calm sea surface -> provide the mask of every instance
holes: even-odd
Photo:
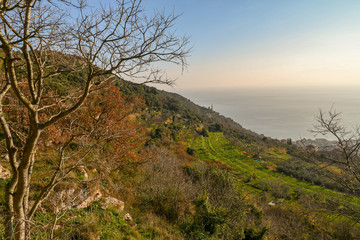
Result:
[[[231,118],[246,128],[258,133],[267,136],[280,139],[287,138],[297,139],[302,138],[315,138],[314,134],[310,131],[316,123],[315,117],[319,112],[319,110],[327,111],[332,108],[342,113],[342,117],[346,126],[350,129],[360,125],[360,86],[355,87],[345,87],[337,88],[333,87],[315,88],[244,88],[208,90],[185,90],[178,92],[197,104],[207,107],[213,106],[213,109],[221,114]],[[316,138],[322,138],[324,136],[316,136]]]

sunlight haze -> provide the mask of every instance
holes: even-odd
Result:
[[[169,68],[171,76],[179,76],[175,89],[208,87],[213,88],[238,86],[298,86],[345,85],[358,85],[360,74],[360,17],[358,13],[360,9],[360,1],[232,1],[201,1],[149,0],[143,2],[147,8],[165,9],[165,11],[173,11],[177,14],[181,14],[176,27],[178,33],[190,36],[193,47],[188,69],[181,76],[181,71],[175,67]]]
[[[230,0],[225,1],[205,0],[192,1],[188,0],[179,1],[173,0],[144,0],[143,3],[147,13],[151,14],[156,10],[174,13],[179,16],[175,28],[176,32],[190,37],[193,48],[191,55],[188,61],[188,68],[182,73],[180,68],[176,66],[167,67],[168,74],[173,78],[177,78],[175,89],[198,88],[238,87],[249,86],[288,86],[359,85],[360,71],[360,14],[360,2],[352,0],[345,1],[325,0],[313,1],[309,0],[301,1],[288,1],[282,0],[270,1],[262,0],[256,1],[244,0],[240,1]],[[102,1],[102,4],[113,4],[112,0]],[[90,1],[90,6],[97,7],[96,1]]]

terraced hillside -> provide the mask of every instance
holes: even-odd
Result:
[[[273,164],[273,160],[268,162],[266,158],[262,158],[260,159],[252,156],[252,153],[248,152],[246,148],[242,148],[234,145],[224,137],[223,133],[219,132],[217,133],[210,133],[208,137],[200,136],[189,141],[189,147],[195,149],[198,155],[201,160],[210,160],[219,161],[227,164],[237,173],[242,176],[247,178],[252,176],[255,174],[260,179],[267,179],[271,180],[276,179],[280,179],[293,189],[301,186],[301,187],[309,192],[324,193],[328,196],[338,197],[344,195],[337,192],[302,181],[296,179],[280,173],[274,170]],[[291,159],[291,155],[285,154],[274,155],[280,162]],[[257,186],[254,182],[251,186]]]
[[[345,220],[337,214],[339,209],[356,209],[359,211],[360,202],[358,198],[354,197],[303,181],[297,179],[283,174],[276,171],[276,164],[273,162],[282,163],[293,160],[292,156],[284,152],[279,154],[274,147],[266,153],[272,155],[272,159],[261,158],[256,154],[250,153],[251,149],[245,144],[242,146],[236,146],[224,136],[222,132],[210,133],[208,137],[200,136],[189,139],[188,144],[189,148],[193,149],[199,160],[205,161],[214,162],[225,168],[229,169],[238,180],[239,187],[246,198],[253,202],[261,208],[265,214],[265,218],[274,218],[266,213],[272,214],[276,211],[283,211],[278,217],[278,221],[286,221],[286,217],[281,215],[286,213],[290,215],[299,213],[298,220],[303,223],[299,227],[305,231],[309,231],[309,228],[325,234],[335,235],[333,232],[321,232],[327,224],[333,225],[334,229]],[[270,235],[274,237],[280,233],[275,231],[278,223],[275,219],[271,219],[269,227]],[[290,224],[290,228],[295,227],[296,222],[293,218],[295,225]],[[356,223],[355,226],[351,231],[357,231]],[[279,231],[284,232],[285,228]]]

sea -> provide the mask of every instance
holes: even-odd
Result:
[[[231,118],[245,128],[272,138],[279,139],[283,139],[290,138],[294,140],[305,138],[309,139],[324,138],[330,140],[335,139],[329,135],[317,135],[312,132],[317,124],[316,118],[320,111],[327,113],[331,110],[341,113],[341,120],[345,127],[350,131],[354,131],[360,124],[360,86],[322,86],[320,87],[243,87],[208,89],[189,89],[178,91],[178,93],[186,97],[195,103],[205,107],[213,108],[213,110],[227,117]]]

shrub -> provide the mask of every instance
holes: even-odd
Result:
[[[182,227],[183,231],[188,238],[195,239],[205,239],[209,236],[215,235],[219,226],[225,223],[225,213],[221,209],[217,209],[213,208],[209,202],[209,199],[205,191],[198,199],[194,201],[196,213],[190,221],[184,223]]]
[[[180,166],[179,160],[172,156],[165,150],[161,150],[157,158],[154,162],[150,162],[145,165],[143,174],[138,185],[137,198],[136,204],[143,210],[150,210],[159,216],[164,217],[171,222],[177,222],[181,216],[188,212],[191,204],[190,196],[193,191],[191,191],[192,187]]]
[[[186,149],[186,151],[187,153],[192,156],[195,154],[195,150],[189,147]]]
[[[197,192],[202,193],[194,201],[196,212],[194,216],[193,215],[190,221],[189,218],[183,227],[183,231],[188,235],[193,236],[193,239],[203,239],[198,236],[216,237],[222,239],[242,239],[244,235],[244,223],[246,215],[249,211],[250,207],[245,201],[244,199],[237,189],[237,185],[233,176],[226,170],[219,169],[212,165],[201,163],[192,168],[189,167],[185,168],[187,175],[192,179],[197,189]],[[209,225],[205,226],[203,222],[200,228],[196,222],[201,222],[207,220]]]
[[[267,231],[267,228],[263,227],[260,231],[257,231],[253,228],[245,228],[244,232],[245,238],[243,239],[248,240],[260,240],[264,239],[265,236]]]
[[[279,179],[275,179],[277,180],[269,181],[269,184],[270,190],[275,197],[280,198],[287,198],[289,197],[291,193],[291,189],[290,186],[284,183]]]
[[[211,124],[208,128],[210,132],[223,132],[224,128],[224,126],[218,123],[214,123],[216,124]]]

